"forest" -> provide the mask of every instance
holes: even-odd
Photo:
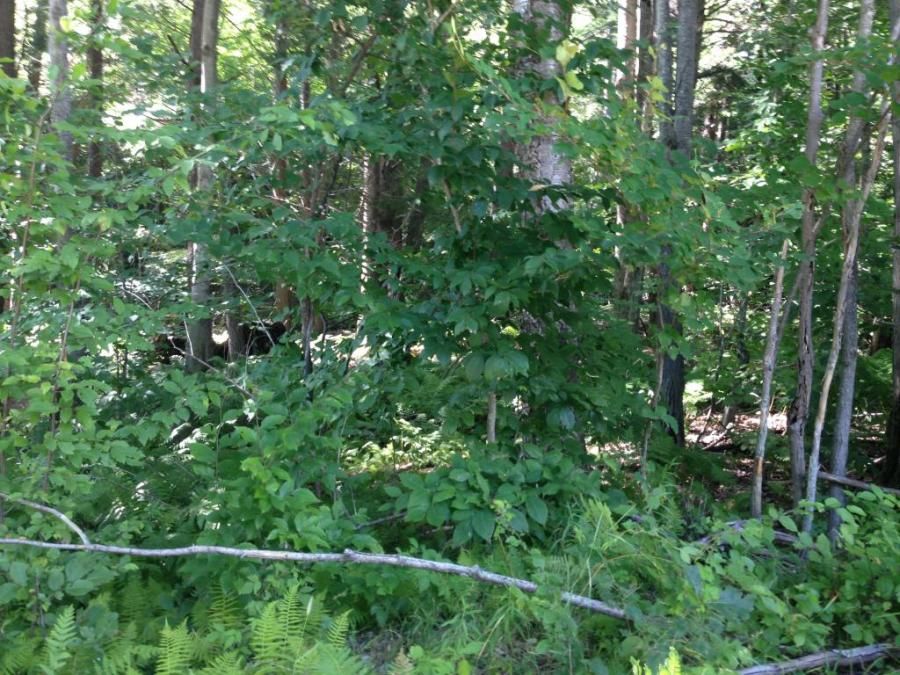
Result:
[[[583,673],[632,675],[898,672],[900,661],[900,0],[0,0],[0,674],[134,675]]]

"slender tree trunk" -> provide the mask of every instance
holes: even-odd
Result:
[[[100,34],[103,28],[104,15],[103,10],[103,0],[91,0],[92,25],[87,54],[88,69],[90,77],[94,82],[91,95],[93,111],[97,118],[98,126],[102,124],[103,98],[102,84],[104,67],[103,54],[100,44]],[[88,148],[88,175],[93,178],[98,178],[102,176],[103,168],[103,157],[102,146],[98,140],[92,139]]]
[[[622,0],[618,7],[617,16],[617,47],[622,50],[634,50],[637,37],[637,0]],[[616,75],[616,84],[623,96],[630,98],[635,81],[636,56],[633,52],[626,61],[624,70],[618,71]]]
[[[892,122],[892,133],[893,147],[892,152],[894,176],[894,242],[892,248],[893,267],[892,294],[892,367],[893,395],[890,420],[886,440],[886,460],[883,478],[888,485],[900,486],[900,115],[894,115]],[[891,0],[891,25],[900,23],[900,0]],[[893,96],[895,102],[900,102],[900,80],[893,83]]]
[[[816,226],[815,197],[812,188],[805,188],[803,195],[802,234],[802,257],[798,273],[799,304],[798,367],[797,385],[788,418],[791,461],[791,488],[794,506],[798,505],[803,495],[803,484],[806,471],[805,465],[806,451],[806,428],[811,400],[813,372],[813,353],[812,332],[814,265],[816,242]],[[821,128],[823,120],[822,97],[824,62],[820,57],[810,65],[810,92],[807,122],[805,156],[811,166],[816,167],[821,137]],[[828,23],[829,0],[819,0],[816,21],[811,33],[812,50],[819,55],[824,49]]]
[[[677,41],[677,73],[674,95],[674,117],[671,136],[666,130],[666,139],[671,143],[670,147],[687,155],[691,154],[693,113],[701,30],[702,0],[680,0],[679,7]],[[676,427],[672,432],[677,445],[683,446],[685,442],[685,419],[684,406],[685,370],[684,357],[679,353],[673,357],[666,350],[658,355],[660,374],[660,400],[667,412],[675,421]],[[670,331],[682,336],[682,326],[679,318],[666,302],[666,296],[673,287],[670,266],[664,262],[657,267],[660,280],[658,318],[660,331]],[[663,260],[671,256],[671,246],[665,245],[662,254]]]
[[[0,0],[0,60],[2,64],[0,67],[8,77],[13,78],[17,76],[17,70],[15,58],[15,0]]]
[[[849,451],[849,442],[853,410],[859,334],[858,327],[858,264],[854,263],[849,282],[846,313],[844,319],[844,324],[841,357],[841,375],[834,431],[834,437],[830,473],[839,477],[845,477]],[[832,540],[836,539],[841,520],[836,510],[829,510],[829,536]],[[844,490],[836,483],[832,483],[829,494],[845,504]]]
[[[202,3],[200,26],[200,90],[206,105],[212,105],[212,96],[216,86],[217,74],[217,51],[219,0],[195,0],[194,17],[197,12],[196,3]],[[189,372],[196,372],[204,368],[212,353],[212,318],[199,318],[191,321],[188,327],[188,356],[186,360],[186,367]],[[191,245],[191,300],[197,307],[208,308],[210,301],[209,255],[205,244],[194,241]],[[213,189],[214,177],[212,170],[207,164],[201,163],[196,166],[196,190],[199,195],[210,197]],[[192,44],[192,55],[197,54],[196,45]],[[192,40],[195,35],[195,26],[192,25]]]
[[[664,99],[661,112],[662,116],[659,133],[660,140],[665,146],[670,147],[674,144],[674,131],[671,118],[672,112],[671,104],[673,89],[673,58],[671,41],[672,35],[672,23],[670,5],[670,0],[656,0],[654,10],[655,45],[657,54],[657,65],[656,70],[664,89]]]
[[[48,0],[38,0],[36,4],[34,22],[32,27],[29,54],[25,66],[29,83],[33,91],[38,91],[41,83],[43,54],[47,49]]]
[[[71,162],[73,158],[73,142],[71,133],[59,127],[68,121],[71,111],[71,92],[69,82],[68,49],[67,40],[62,28],[62,22],[67,16],[67,0],[50,0],[49,9],[50,26],[49,31],[49,44],[50,62],[54,75],[51,85],[51,120],[60,138],[63,148],[63,155],[66,160]]]
[[[653,67],[652,45],[654,24],[653,5],[652,0],[638,0],[638,36],[640,43],[639,47],[637,73],[637,89],[636,93],[637,107],[641,117],[642,129],[649,134],[651,117],[649,107],[649,99],[643,86],[647,83]]]
[[[771,392],[779,343],[778,325],[783,303],[784,272],[789,243],[786,239],[782,246],[781,253],[775,276],[775,285],[770,315],[763,365],[763,383],[760,401],[760,417],[753,471],[753,483],[751,503],[751,515],[759,518],[762,514],[762,492],[769,410],[771,402]]]
[[[890,100],[882,106],[880,119],[875,135],[876,140],[859,187],[860,197],[846,201],[842,209],[842,222],[845,254],[834,320],[832,344],[824,374],[815,422],[806,483],[806,499],[811,502],[816,500],[822,432],[824,427],[830,388],[845,335],[845,328],[848,314],[856,312],[854,276],[860,237],[860,221],[865,204],[877,176],[890,117]],[[852,180],[851,185],[856,185],[855,160],[862,136],[863,123],[860,117],[850,117],[839,163],[839,177],[845,181]],[[870,37],[874,16],[875,0],[862,0],[858,32],[858,42],[863,45]],[[854,75],[853,91],[862,93],[866,83],[865,73],[858,71]],[[812,531],[813,511],[808,509],[803,522],[803,531],[808,532]],[[852,413],[852,381],[849,385],[848,399],[844,404],[849,407],[847,423],[849,434],[849,417]],[[852,355],[853,372],[847,374],[855,377],[856,343],[849,348]],[[857,327],[855,317],[850,325],[855,331]],[[896,31],[893,31],[893,40],[897,39]]]

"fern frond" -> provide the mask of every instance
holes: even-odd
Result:
[[[237,653],[229,652],[218,656],[205,668],[200,671],[200,675],[244,675],[245,671],[241,657]]]
[[[43,663],[39,666],[41,671],[46,675],[54,675],[61,672],[66,663],[70,660],[77,636],[75,621],[75,614],[73,606],[67,606],[59,614],[46,640],[46,648]]]
[[[285,661],[288,656],[286,652],[287,646],[286,635],[279,620],[278,601],[267,604],[262,613],[253,623],[253,628],[251,636],[251,646],[257,661],[268,666],[274,666]]]
[[[190,663],[193,648],[191,636],[188,630],[186,620],[173,629],[166,623],[161,631],[159,653],[156,671],[156,675],[181,675],[186,672]]]
[[[207,614],[207,625],[218,624],[226,629],[237,629],[241,628],[243,621],[241,615],[237,596],[229,592],[226,592],[220,583],[217,583],[211,593],[211,600]]]
[[[405,651],[401,649],[394,659],[388,672],[388,675],[413,675],[414,669],[414,664]]]
[[[347,640],[349,632],[350,622],[350,612],[346,611],[333,619],[328,631],[328,644],[335,649],[345,648],[347,645]]]
[[[320,642],[298,657],[294,663],[294,672],[319,675],[364,675],[372,672],[371,668],[361,659],[345,647],[336,648],[327,642]]]
[[[41,638],[21,636],[14,637],[11,645],[4,645],[4,649],[0,659],[0,675],[14,675],[31,670],[34,665],[35,655],[40,653]]]

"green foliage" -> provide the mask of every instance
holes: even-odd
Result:
[[[100,27],[84,1],[71,7],[72,117],[56,126],[45,88],[0,75],[0,493],[53,506],[80,524],[95,542],[154,548],[203,544],[305,551],[400,551],[537,580],[536,596],[398,568],[269,565],[212,556],[152,560],[9,546],[0,549],[0,673],[423,672],[668,672],[736,668],[760,659],[897,636],[897,585],[884,571],[898,557],[898,501],[878,491],[823,505],[840,516],[837,544],[819,530],[786,549],[775,544],[774,528],[793,529],[794,513],[777,510],[739,530],[724,524],[742,515],[745,436],[725,461],[700,448],[678,448],[659,432],[675,422],[658,399],[656,361],[665,354],[687,359],[689,416],[703,411],[714,435],[721,408],[756,410],[774,267],[783,239],[795,240],[807,186],[825,214],[816,255],[814,352],[823,363],[841,260],[839,211],[850,193],[832,177],[840,136],[850,114],[875,123],[879,92],[897,77],[883,11],[867,45],[849,45],[850,6],[835,7],[827,54],[824,136],[818,169],[802,156],[813,2],[773,7],[762,22],[743,1],[710,10],[708,24],[742,28],[722,37],[715,65],[702,64],[692,156],[669,152],[648,130],[668,114],[659,76],[638,85],[650,100],[644,111],[618,80],[628,55],[614,47],[607,6],[563,3],[576,19],[571,30],[525,21],[500,2],[228,2],[220,27],[218,89],[201,96],[192,85],[190,6],[166,0],[106,2]],[[882,178],[872,191],[859,258],[861,318],[866,331],[890,321],[891,196]],[[857,427],[881,434],[891,395],[890,357],[885,349],[860,360]],[[9,500],[1,505],[0,536],[72,543],[76,534],[51,515]],[[209,368],[187,374],[181,341],[186,323],[209,318],[218,343]],[[529,162],[541,138],[552,138],[559,161],[571,162],[571,183],[551,186]],[[559,603],[559,591],[579,592],[625,607],[629,622],[588,615]],[[227,360],[221,342],[234,319],[262,341]],[[773,409],[787,408],[794,384],[792,368],[777,368]],[[89,77],[82,58],[89,43],[104,49],[103,81]],[[85,155],[92,142],[103,147],[103,175],[89,176]],[[17,40],[25,63],[41,64],[30,30]],[[795,361],[795,328],[788,323],[779,364]],[[785,440],[770,441],[770,475],[780,472]],[[658,326],[659,302],[675,310],[680,328]],[[849,91],[854,69],[862,68],[871,96]],[[60,131],[71,132],[78,151],[70,162],[62,154]],[[189,291],[190,280],[211,278],[210,298]],[[786,268],[789,287],[802,256],[794,244]],[[206,269],[185,253],[190,242],[207,251]],[[214,174],[210,190],[194,188],[200,167]],[[539,57],[560,69],[548,78],[531,67]],[[276,345],[262,335],[279,323],[289,329]],[[860,471],[875,465],[868,450],[850,459]],[[488,400],[498,404],[488,443]],[[301,325],[310,309],[324,329]],[[774,480],[766,496],[782,506]],[[650,465],[637,466],[645,442]]]

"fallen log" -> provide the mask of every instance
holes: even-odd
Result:
[[[839,667],[844,666],[855,666],[869,663],[884,657],[890,657],[898,653],[900,649],[889,644],[883,643],[848,649],[839,649],[829,650],[808,655],[787,661],[753,666],[739,671],[739,675],[763,675],[789,673],[810,670],[827,666]]]
[[[872,490],[876,487],[886,493],[891,494],[896,496],[900,496],[900,490],[881,486],[876,484],[846,477],[838,476],[834,474],[819,470],[818,477],[823,480],[834,483],[863,490]]]

